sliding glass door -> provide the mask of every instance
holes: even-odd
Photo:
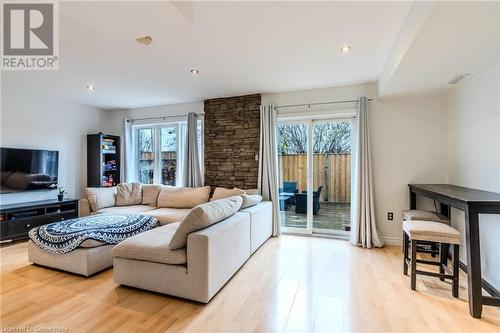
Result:
[[[277,134],[279,177],[279,195],[281,224],[285,232],[306,233],[323,233],[347,236],[350,227],[351,141],[352,124],[350,119],[336,119],[324,120],[308,119],[297,121],[282,119],[278,123]]]

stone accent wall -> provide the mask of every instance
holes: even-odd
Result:
[[[219,186],[229,188],[237,187],[242,189],[257,188],[258,174],[258,162],[254,157],[259,154],[260,136],[260,114],[259,107],[261,103],[261,94],[205,100],[204,105],[204,125],[205,175],[205,184],[214,187]]]

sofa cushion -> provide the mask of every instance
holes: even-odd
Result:
[[[158,208],[147,212],[146,214],[156,218],[161,225],[168,224],[174,222],[181,222],[189,213],[193,209],[170,208]]]
[[[128,214],[126,213],[134,214],[143,213],[151,211],[155,209],[156,209],[156,207],[145,205],[133,205],[131,206],[116,206],[104,208],[97,211],[96,213],[115,213]]]
[[[149,230],[145,232],[129,238],[115,246],[113,250],[113,257],[117,257],[155,262],[176,265],[187,263],[186,248],[171,250],[168,245],[180,224],[180,222],[177,223],[173,223]]]
[[[107,207],[111,207],[115,205],[116,187],[108,187],[106,188],[86,188],[86,195],[89,202],[91,208],[94,212],[103,208]]]
[[[260,194],[260,191],[257,189],[245,189],[245,193],[249,195],[256,195]]]
[[[162,189],[163,185],[151,184],[143,184],[142,187],[142,204],[147,205],[152,205],[156,206],[159,194],[161,189]]]
[[[210,193],[210,186],[203,187],[192,188],[186,187],[166,187],[161,190],[158,197],[158,203],[157,205],[160,209],[161,207],[174,208],[192,208],[198,205],[208,202]]]
[[[139,183],[122,183],[117,185],[116,206],[123,206],[136,205],[141,204],[142,200],[142,185]]]
[[[212,196],[211,201],[216,200],[223,199],[238,195],[245,194],[245,191],[238,188],[229,189],[220,187],[217,187],[214,191],[213,195]]]
[[[242,194],[241,196],[243,200],[242,199],[242,204],[240,209],[242,209],[256,205],[262,201],[263,197],[257,194],[253,195]]]
[[[243,199],[239,196],[235,196],[225,199],[217,200],[197,206],[190,212],[182,222],[172,238],[169,245],[172,250],[183,248],[187,245],[187,238],[190,233],[200,230],[223,220],[235,214],[241,206]]]
[[[92,248],[104,245],[107,243],[98,240],[90,239],[86,239],[86,240],[82,242],[79,246],[79,247],[84,248]]]

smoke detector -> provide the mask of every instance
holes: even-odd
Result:
[[[453,85],[457,84],[462,80],[467,77],[471,75],[470,73],[465,73],[463,74],[459,74],[454,76],[448,83],[449,85]]]
[[[139,44],[148,45],[152,43],[152,37],[150,36],[145,36],[137,38],[136,39],[136,40]]]

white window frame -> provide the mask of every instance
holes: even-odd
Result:
[[[153,184],[162,184],[161,179],[161,128],[176,128],[176,186],[179,187],[183,185],[183,173],[182,173],[184,162],[184,152],[187,123],[186,121],[173,121],[171,122],[165,122],[149,124],[141,124],[133,125],[133,137],[135,156],[134,162],[135,164],[137,181],[140,181],[139,160],[140,155],[139,150],[137,132],[140,129],[152,129],[153,141],[153,153],[155,158],[153,172]]]

